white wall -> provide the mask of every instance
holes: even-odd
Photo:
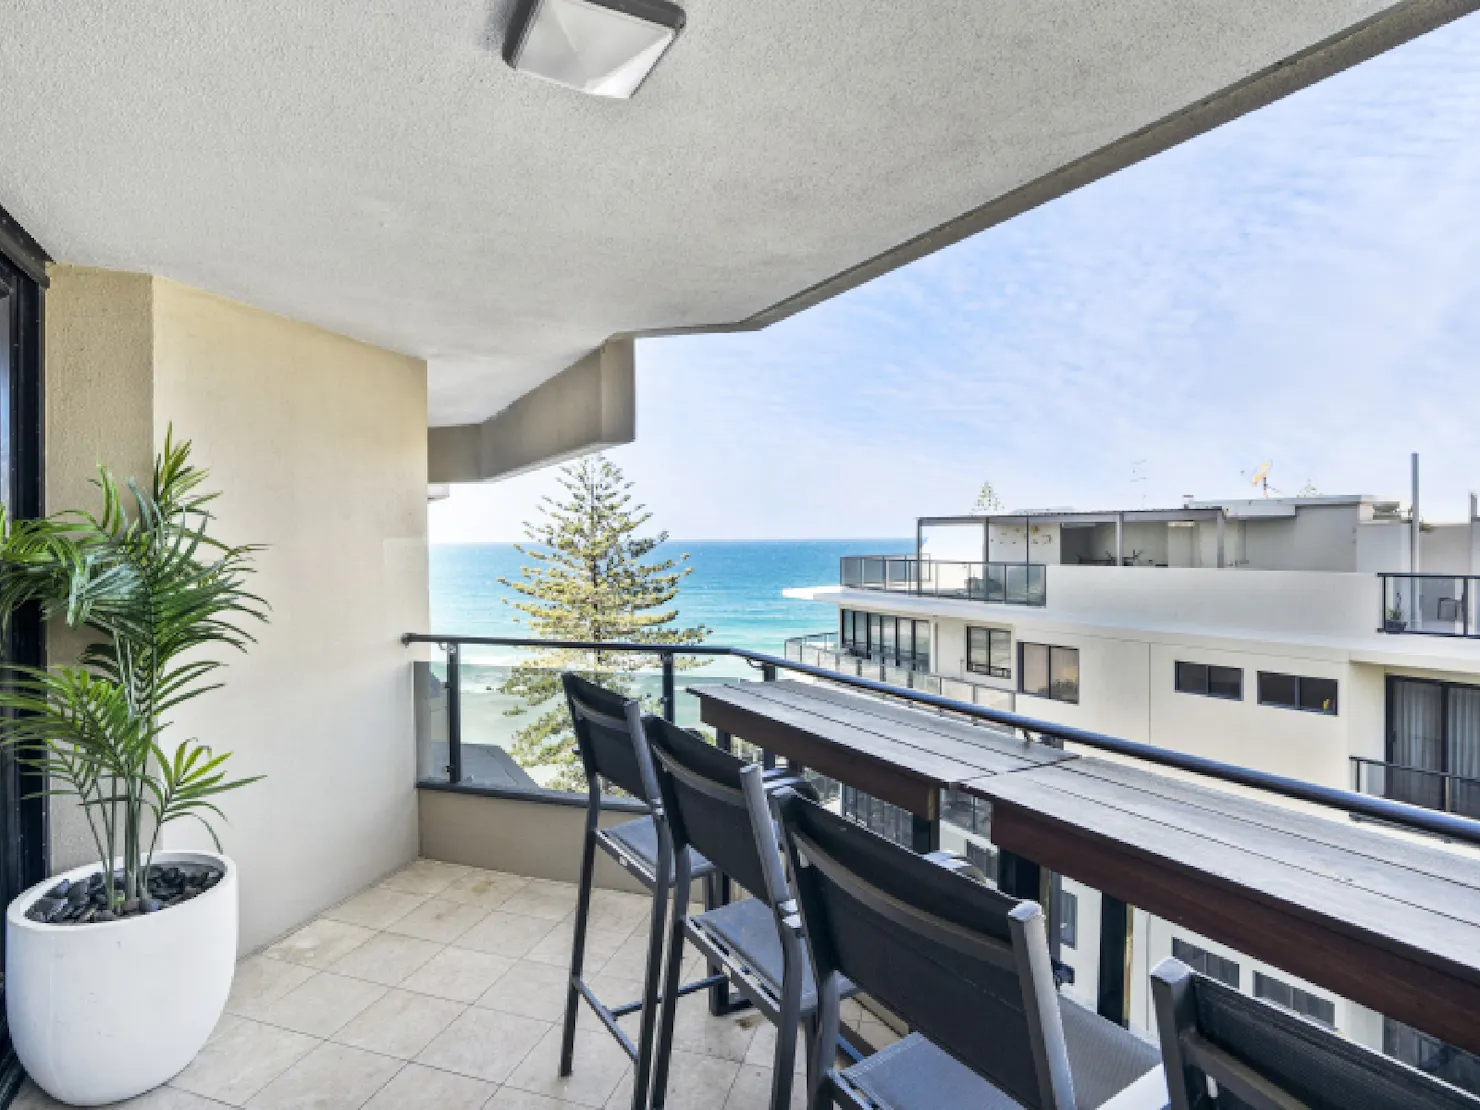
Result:
[[[1269,652],[1219,650],[1208,646],[1156,644],[1150,646],[1149,689],[1150,741],[1157,746],[1291,776],[1335,787],[1351,786],[1349,724],[1369,707],[1354,692],[1350,664]],[[1259,670],[1338,680],[1338,713],[1333,716],[1257,704],[1257,677]],[[1243,700],[1237,701],[1178,692],[1175,687],[1175,662],[1179,661],[1237,667],[1243,671]]]
[[[1378,618],[1381,597],[1377,580],[1369,574],[1199,568],[1127,568],[1061,565],[1047,570],[1047,615],[1053,619],[1143,627],[1161,625],[1204,629],[1231,635],[1242,631],[1299,636],[1371,636]]]

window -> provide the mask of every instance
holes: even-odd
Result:
[[[970,672],[1002,678],[1011,678],[1011,632],[1006,629],[967,628],[967,668]]]
[[[1175,689],[1179,692],[1232,700],[1243,700],[1243,671],[1239,668],[1178,661],[1175,665]]]
[[[930,639],[931,627],[929,621],[914,621],[914,665],[917,670],[928,671],[930,667]]]
[[[1240,967],[1237,962],[1217,955],[1175,937],[1172,943],[1173,956],[1196,971],[1235,989],[1239,989]]]
[[[1332,715],[1337,715],[1337,681],[1333,679],[1296,676],[1267,672],[1258,672],[1258,704]]]
[[[1071,703],[1079,703],[1079,653],[1077,649],[1047,645],[1024,643],[1020,645],[1019,692]]]
[[[868,640],[867,641],[869,658],[878,658],[882,652],[882,636],[883,618],[878,614],[868,614],[867,623]]]
[[[1470,1092],[1480,1092],[1480,1057],[1463,1050],[1390,1018],[1383,1018],[1383,1050],[1385,1054]]]
[[[1335,1008],[1333,1002],[1257,971],[1254,974],[1254,993],[1256,997],[1270,1001],[1285,1008],[1315,1020],[1334,1029]]]
[[[997,851],[993,848],[968,840],[965,845],[965,854],[969,863],[976,867],[994,884],[997,880]]]
[[[1063,947],[1074,949],[1077,945],[1077,895],[1060,889],[1057,892],[1059,919],[1060,942]]]

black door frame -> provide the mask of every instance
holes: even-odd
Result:
[[[20,520],[44,515],[44,304],[48,256],[22,228],[0,207],[0,288],[8,295],[2,303],[9,309],[9,379],[0,383],[8,392],[9,465],[1,475],[11,516]],[[0,790],[6,801],[0,826],[0,876],[4,903],[47,876],[49,869],[47,801],[40,793],[45,777],[19,763],[10,751],[0,752]],[[38,607],[15,613],[4,635],[3,654],[7,659],[34,666],[46,665],[46,630]],[[0,1006],[0,1106],[7,1106],[24,1078],[12,1051]]]

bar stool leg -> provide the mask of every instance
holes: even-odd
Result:
[[[660,831],[656,879],[650,921],[650,933],[645,974],[637,1058],[634,1075],[632,1110],[646,1110],[658,1013],[658,1004],[666,919],[667,899],[676,896],[673,884],[672,850],[669,838]]]
[[[572,1074],[574,1042],[580,1000],[578,984],[582,981],[586,935],[595,862],[596,834],[599,817],[599,801],[593,796],[592,803],[588,808],[583,847],[570,972],[565,1010],[559,1073],[561,1077],[568,1077]]]
[[[670,919],[671,923],[663,982],[661,1011],[651,1089],[651,1110],[660,1110],[664,1106],[684,953],[684,922],[687,911],[687,896],[690,884],[690,871],[685,857],[680,858],[675,868],[676,873],[670,897]]]

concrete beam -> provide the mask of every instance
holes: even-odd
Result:
[[[630,338],[614,338],[482,423],[430,428],[428,439],[430,483],[461,483],[500,479],[629,442],[635,439],[635,372],[634,341]]]

